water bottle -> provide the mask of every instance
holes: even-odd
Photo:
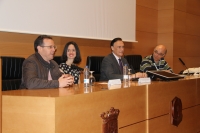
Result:
[[[127,64],[124,64],[123,69],[123,81],[124,87],[128,87],[129,76],[128,75],[128,68]]]
[[[84,69],[84,87],[89,87],[89,70],[87,65]]]

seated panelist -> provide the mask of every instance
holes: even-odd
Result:
[[[57,48],[53,40],[50,36],[45,35],[41,35],[37,37],[38,38],[34,41],[34,45],[35,53],[31,55],[23,62],[22,71],[22,82],[20,88],[34,89],[45,88],[52,88],[65,87],[73,84],[74,80],[74,77],[70,75],[63,74],[60,72],[58,64],[53,60],[54,55]]]
[[[127,61],[123,56],[124,52],[124,44],[121,38],[115,38],[111,41],[110,46],[112,51],[113,52],[105,57],[104,58],[102,62],[101,67],[100,81],[107,81],[111,79],[123,79],[123,65],[127,64],[128,68],[129,66],[129,65]],[[147,73],[142,73],[138,72],[138,73],[133,74],[132,73],[131,78],[139,78],[148,76],[145,74]]]
[[[78,65],[81,61],[81,58],[80,51],[78,46],[75,42],[71,41],[69,42],[65,45],[61,59],[63,63],[62,63],[59,65],[60,71],[64,73],[65,74],[69,74],[73,76],[74,78],[74,84],[78,84],[79,82],[80,72],[84,69],[77,66],[77,63]]]
[[[141,72],[145,72],[149,70],[164,70],[169,72],[173,72],[171,68],[168,64],[164,59],[165,55],[166,57],[167,52],[167,48],[163,45],[157,45],[154,49],[153,54],[148,56],[143,59],[140,66],[140,70]]]

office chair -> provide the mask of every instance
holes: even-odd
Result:
[[[59,66],[62,62],[61,61],[61,56],[54,56],[53,61],[54,59],[55,63],[56,61]]]
[[[86,64],[88,67],[90,71],[94,71],[93,75],[95,78],[97,82],[98,82],[100,78],[100,74],[101,64],[104,57],[105,56],[88,56],[87,59]]]
[[[2,91],[11,90],[16,90],[20,88],[22,75],[22,67],[23,61],[26,59],[22,57],[10,57],[2,56],[0,57],[2,61]]]
[[[125,55],[124,58],[126,58],[129,64],[130,68],[131,70],[132,68],[132,73],[135,73],[140,71],[140,65],[142,61],[142,56],[140,55]]]

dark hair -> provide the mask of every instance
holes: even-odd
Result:
[[[115,38],[111,41],[110,46],[110,47],[114,45],[114,43],[118,41],[122,41],[122,39],[118,37],[119,38]]]
[[[77,64],[81,62],[81,58],[80,51],[78,46],[75,42],[71,41],[67,43],[64,48],[63,53],[61,57],[61,61],[64,62],[66,62],[68,60],[67,53],[67,52],[69,45],[73,45],[75,47],[76,53],[76,57],[74,59],[73,63]]]
[[[44,38],[45,39],[51,39],[52,41],[52,37],[51,37],[47,35],[41,35],[39,36],[38,36],[34,42],[34,46],[35,52],[38,52],[37,46],[42,46]]]

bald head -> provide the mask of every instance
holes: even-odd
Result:
[[[158,45],[154,48],[153,57],[155,62],[157,62],[162,58],[164,58],[167,52],[167,50],[165,46],[163,45]]]
[[[154,52],[155,50],[158,51],[159,53],[166,54],[167,52],[167,48],[163,45],[158,45],[154,48]]]

